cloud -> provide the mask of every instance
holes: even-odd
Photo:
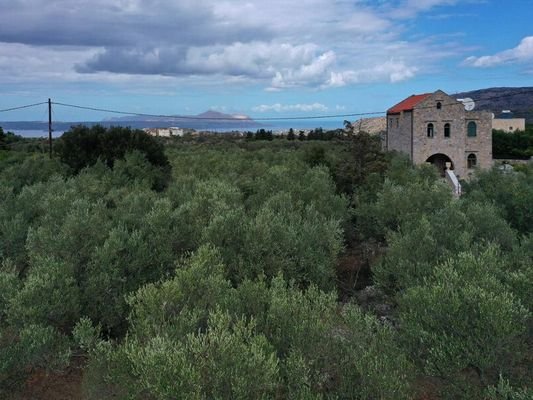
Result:
[[[485,68],[498,66],[503,64],[524,63],[533,61],[533,36],[529,36],[522,39],[519,45],[514,48],[497,53],[493,55],[477,57],[472,56],[465,59],[464,64],[468,66]]]
[[[272,78],[271,87],[280,89],[300,86],[305,85],[321,85],[327,78],[328,74],[335,62],[336,57],[334,52],[330,51],[322,54],[306,63],[300,63],[299,68],[289,68],[276,71],[275,76]]]
[[[299,45],[295,46],[283,43],[275,43],[255,42],[245,43],[237,42],[227,46],[183,47],[173,46],[144,49],[134,48],[106,49],[98,54],[89,61],[80,65],[78,69],[83,72],[91,72],[105,70],[113,72],[125,68],[131,73],[148,74],[159,73],[172,75],[191,74],[207,74],[248,75],[260,77],[272,77],[274,68],[287,68],[299,63],[311,62],[316,52],[316,46],[311,44]]]
[[[297,2],[282,0],[248,0],[242,3],[230,0],[48,0],[10,0],[8,11],[0,13],[0,55],[17,47],[22,50],[13,64],[22,65],[21,69],[9,66],[7,61],[0,65],[0,76],[9,74],[10,79],[33,79],[44,76],[61,81],[67,80],[108,81],[116,77],[117,81],[154,78],[169,79],[179,82],[240,85],[250,83],[262,85],[267,91],[277,91],[300,87],[325,88],[369,82],[398,82],[415,77],[421,70],[414,65],[432,66],[446,55],[424,40],[402,41],[402,28],[396,26],[394,11],[402,10],[404,19],[438,6],[455,4],[456,0],[402,0],[397,8],[392,7],[397,1],[302,0]],[[55,62],[40,61],[38,54],[44,54]]]
[[[420,13],[428,11],[436,7],[447,6],[455,5],[460,0],[406,0],[401,3],[399,7],[394,10],[394,15],[398,18],[410,18]]]
[[[215,37],[219,43],[230,43],[244,36],[264,39],[272,36],[267,26],[259,26],[248,24],[235,24],[214,13],[211,0],[181,0],[177,1],[165,0],[121,0],[117,1],[97,0],[88,1],[56,0],[10,0],[9,11],[0,13],[0,42],[39,45],[115,46],[136,46],[147,47],[166,44],[199,45],[212,43]]]
[[[85,49],[77,47],[63,46],[59,49],[47,47],[38,47],[20,44],[8,43],[0,43],[0,84],[8,84],[27,83],[33,85],[40,85],[53,84],[58,82],[65,83],[93,82],[114,83],[121,83],[127,85],[135,84],[140,87],[144,85],[152,87],[159,86],[168,88],[170,78],[159,75],[147,75],[142,77],[121,73],[100,72],[92,74],[80,74],[75,71],[76,63],[82,61],[89,60],[97,54],[97,49]]]
[[[372,67],[358,70],[349,70],[338,73],[332,72],[329,79],[324,86],[329,87],[338,87],[347,85],[367,82],[386,81],[391,83],[395,83],[410,79],[415,76],[416,72],[418,71],[417,67],[407,65],[404,61],[399,61],[389,60]]]
[[[292,112],[296,111],[303,112],[315,112],[317,111],[322,112],[326,112],[329,108],[323,104],[319,103],[305,104],[283,104],[277,103],[270,105],[260,105],[252,108],[253,111],[262,113],[274,111],[275,112]]]

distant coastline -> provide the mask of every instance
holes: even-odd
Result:
[[[289,130],[291,127],[295,131],[322,128],[325,130],[331,130],[343,128],[343,121],[339,120],[300,120],[276,121],[266,124],[248,121],[242,121],[242,124],[231,122],[219,121],[215,122],[207,121],[194,121],[191,123],[178,124],[174,121],[123,121],[87,121],[65,122],[57,122],[53,123],[53,138],[59,137],[72,126],[81,125],[93,126],[98,124],[105,126],[117,126],[130,127],[136,129],[177,126],[183,128],[190,128],[199,131],[209,131],[222,133],[236,131],[255,131],[262,128],[276,132]],[[6,131],[10,131],[20,136],[31,138],[48,137],[48,123],[40,121],[0,121],[0,126]]]

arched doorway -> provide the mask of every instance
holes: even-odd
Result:
[[[440,175],[444,177],[445,175],[445,170],[448,169],[447,163],[449,163],[449,169],[453,170],[454,169],[454,165],[451,159],[446,155],[441,153],[437,153],[429,157],[426,161],[436,166],[439,171]]]

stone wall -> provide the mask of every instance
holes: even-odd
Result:
[[[466,112],[467,118],[470,118],[477,123],[477,135],[475,138],[467,137],[465,124],[465,135],[466,139],[464,159],[466,164],[466,160],[469,154],[475,154],[477,158],[477,168],[486,169],[491,168],[493,164],[492,147],[492,116],[490,112],[482,111]],[[467,170],[467,176],[473,174],[472,170]]]
[[[387,150],[391,151],[395,150],[407,154],[412,160],[411,132],[412,112],[402,112],[401,114],[387,115],[387,137],[386,146]]]

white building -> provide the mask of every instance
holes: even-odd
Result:
[[[170,127],[168,128],[144,128],[143,130],[150,135],[162,137],[183,136],[187,133],[191,133],[195,131],[193,129],[189,129],[176,127]]]

